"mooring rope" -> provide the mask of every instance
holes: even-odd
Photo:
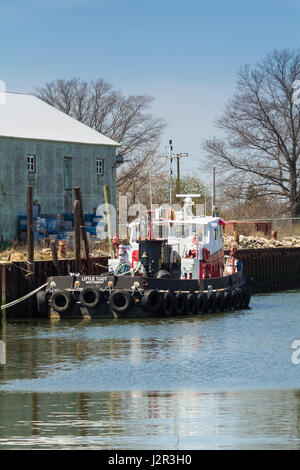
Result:
[[[11,307],[25,300],[36,293],[42,289],[49,284],[47,283],[45,283],[45,284],[41,286],[33,291],[20,298],[13,301],[7,304],[1,306],[1,310],[3,310],[7,308]]]

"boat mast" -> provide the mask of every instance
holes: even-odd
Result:
[[[216,195],[215,178],[215,172],[216,168],[217,167],[213,166],[212,184],[212,217],[214,214],[216,202]]]
[[[172,151],[173,149],[172,144],[172,140],[169,140],[169,148],[168,146],[169,154],[168,156],[169,160],[169,199],[170,211],[172,208]]]

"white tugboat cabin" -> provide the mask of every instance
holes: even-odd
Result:
[[[130,245],[119,245],[118,239],[114,238],[115,259],[109,260],[109,270],[119,274],[124,274],[130,270],[134,272],[140,272],[143,264],[141,257],[147,258],[147,253],[141,253],[140,243],[144,240],[161,241],[162,253],[159,269],[164,268],[172,273],[177,273],[177,277],[183,279],[205,279],[223,277],[225,262],[222,235],[222,225],[227,224],[220,217],[203,215],[199,216],[193,214],[192,209],[193,202],[192,198],[200,195],[185,195],[183,208],[179,211],[163,207],[147,212],[146,217],[140,217],[129,224],[130,234]],[[148,264],[155,264],[153,260],[147,259]],[[158,274],[153,271],[153,275]]]

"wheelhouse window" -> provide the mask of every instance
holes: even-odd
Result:
[[[104,175],[104,160],[102,159],[96,159],[96,174],[99,175]]]
[[[36,169],[36,156],[34,155],[27,155],[27,172],[30,173],[35,173]]]

